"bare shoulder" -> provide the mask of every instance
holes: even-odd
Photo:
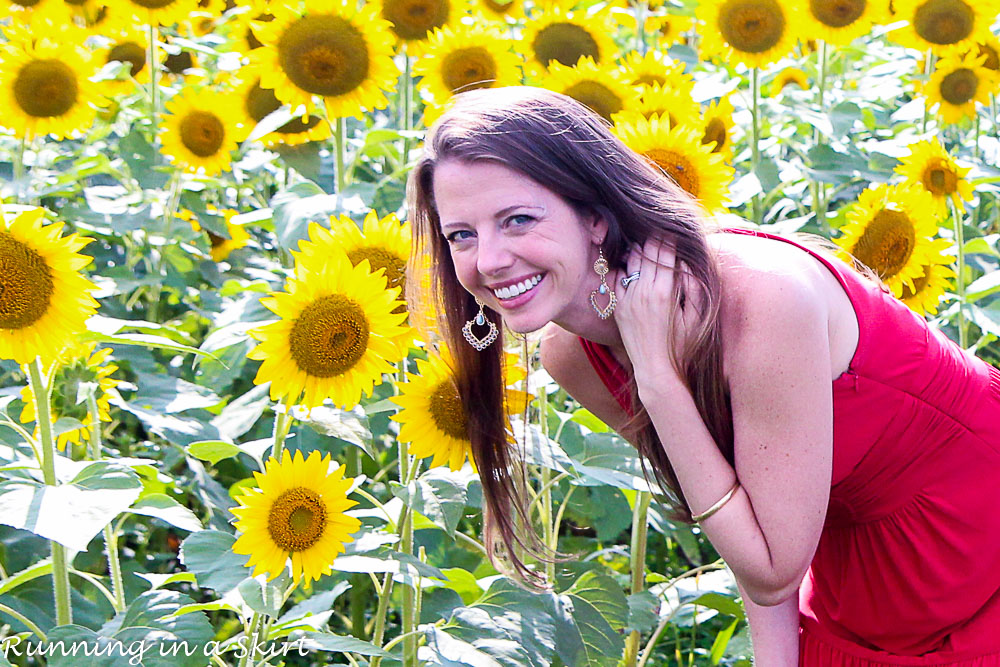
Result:
[[[616,430],[627,420],[627,416],[605,385],[593,367],[577,336],[550,322],[542,329],[540,347],[540,360],[547,373],[575,400],[611,427]]]
[[[754,354],[770,344],[769,338],[776,326],[791,326],[796,322],[819,321],[827,325],[830,320],[831,290],[838,290],[846,298],[832,274],[814,258],[799,248],[781,241],[744,235],[719,233],[709,236],[709,245],[715,252],[718,262],[722,296],[721,319],[725,363],[728,375],[741,359]]]

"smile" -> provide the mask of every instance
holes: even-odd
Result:
[[[494,290],[493,291],[497,298],[502,300],[507,299],[511,299],[532,289],[542,280],[543,274],[538,274],[517,284]]]

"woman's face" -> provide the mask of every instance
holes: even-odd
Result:
[[[571,330],[579,330],[590,309],[589,296],[599,280],[592,268],[608,227],[603,221],[581,217],[562,198],[526,176],[495,162],[444,160],[435,168],[433,182],[434,197],[441,223],[441,231],[448,243],[459,281],[490,308],[500,313],[508,327],[519,334],[534,331],[551,321]]]

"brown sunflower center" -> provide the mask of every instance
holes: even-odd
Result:
[[[127,41],[113,45],[108,54],[107,61],[119,61],[129,65],[129,74],[134,77],[143,69],[146,63],[146,49],[138,43]]]
[[[728,0],[721,8],[719,16],[719,28],[726,42],[736,50],[748,53],[763,53],[777,45],[785,33],[786,23],[784,12],[776,0]]]
[[[659,28],[659,32],[663,37],[668,38],[673,34],[674,30],[673,23],[669,20],[664,20],[661,24]]]
[[[851,252],[859,260],[878,274],[880,278],[887,279],[897,274],[910,258],[916,242],[914,227],[910,219],[904,212],[888,209],[882,209],[874,217],[858,240]]]
[[[41,0],[11,0],[11,4],[16,5],[22,7],[30,8],[35,6],[41,2]]]
[[[726,145],[728,137],[725,122],[721,119],[717,117],[712,117],[706,125],[705,130],[701,143],[703,144],[716,143],[711,152],[720,152]]]
[[[21,68],[14,78],[13,87],[14,98],[18,105],[27,115],[35,117],[56,117],[67,113],[78,101],[78,84],[76,74],[69,66],[56,59],[40,59],[30,61]]]
[[[496,0],[482,0],[483,4],[493,12],[506,15],[514,9],[515,5],[514,0],[510,0],[506,2],[499,2]]]
[[[666,77],[653,73],[644,73],[633,80],[631,85],[642,86],[651,86],[655,85],[664,86],[667,82]]]
[[[302,370],[311,376],[324,378],[337,376],[351,369],[364,355],[367,349],[370,330],[368,320],[360,306],[343,295],[335,294],[320,298],[305,308],[295,322],[289,335],[289,345],[292,358]]]
[[[153,10],[161,9],[171,5],[178,0],[129,0],[134,4],[146,9]]]
[[[589,56],[599,63],[601,54],[596,40],[584,27],[571,23],[562,22],[549,25],[540,30],[533,41],[532,48],[538,59],[546,68],[553,59],[566,66],[573,67],[582,56]]]
[[[613,114],[623,109],[623,102],[614,92],[598,81],[584,80],[570,86],[563,92],[591,109],[610,122]]]
[[[960,106],[970,101],[975,97],[979,83],[979,78],[973,70],[966,68],[959,68],[943,77],[940,86],[941,97],[950,104]]]
[[[80,6],[84,5],[87,1],[88,0],[64,0],[65,3],[74,6]]]
[[[432,30],[443,26],[448,18],[450,7],[449,0],[385,0],[383,7],[383,17],[392,23],[394,32],[401,38],[405,40],[418,40],[425,39]]]
[[[260,88],[258,79],[254,86],[250,89],[244,101],[244,108],[249,116],[258,122],[281,107],[281,103],[274,94],[273,90]],[[314,127],[322,120],[316,116],[307,116],[290,120],[274,132],[285,134],[295,134],[305,132]]]
[[[687,156],[672,150],[654,148],[645,152],[646,157],[650,159],[665,172],[683,189],[696,200],[700,193],[700,185],[697,172],[694,166]]]
[[[810,0],[810,11],[817,20],[826,25],[835,28],[842,28],[853,23],[863,15],[867,4],[867,0]]]
[[[403,287],[405,282],[406,259],[401,258],[396,254],[381,247],[370,246],[357,248],[347,253],[352,264],[355,265],[368,258],[372,272],[376,271],[380,268],[384,269],[388,288]]]
[[[956,43],[968,37],[973,31],[975,20],[975,13],[971,6],[962,0],[928,0],[916,8],[912,22],[914,29],[919,36],[932,44],[941,45],[947,45]]]
[[[166,70],[173,74],[182,74],[185,70],[193,68],[195,65],[194,58],[191,52],[187,51],[180,51],[175,54],[167,54],[163,61],[163,65]]]
[[[293,84],[309,93],[325,96],[339,96],[353,91],[365,81],[369,68],[368,46],[361,31],[344,18],[331,15],[313,15],[300,18],[284,31],[277,44],[280,65]]]
[[[932,158],[928,162],[922,173],[922,182],[926,189],[936,196],[944,196],[949,195],[957,191],[958,179],[957,173],[952,169],[947,161],[941,158]]]
[[[496,82],[497,72],[496,62],[488,50],[482,47],[473,47],[464,49],[459,49],[446,55],[441,66],[442,77],[445,85],[454,93],[481,88],[489,88]]]
[[[186,114],[180,123],[180,136],[182,144],[195,155],[203,158],[215,155],[222,147],[225,137],[225,128],[220,118],[213,113],[199,110],[195,110]]]
[[[20,329],[31,325],[37,321],[47,312],[54,289],[54,285],[51,269],[42,256],[33,249],[15,238],[8,232],[0,230],[0,329]]]
[[[327,523],[327,512],[322,497],[314,490],[301,487],[295,487],[284,492],[275,500],[268,514],[268,532],[273,542],[283,551],[292,552],[304,551],[317,543],[322,536]]]
[[[457,389],[453,381],[448,379],[435,388],[429,399],[429,410],[435,424],[440,431],[454,438],[464,440],[468,439],[466,415]]]

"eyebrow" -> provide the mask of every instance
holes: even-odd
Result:
[[[498,211],[493,215],[494,219],[499,219],[511,212],[515,210],[524,208],[542,211],[544,212],[545,207],[525,204],[516,204],[504,208]],[[444,231],[450,227],[465,224],[467,224],[461,221],[452,221],[441,225],[441,230]]]

